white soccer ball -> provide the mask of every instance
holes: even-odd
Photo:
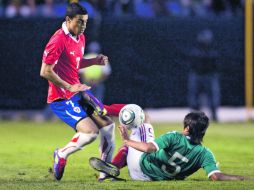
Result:
[[[119,121],[121,125],[126,127],[128,130],[136,128],[140,125],[144,123],[145,117],[144,111],[143,111],[141,107],[135,104],[129,104],[125,106],[120,110],[119,117]]]

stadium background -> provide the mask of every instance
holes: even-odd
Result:
[[[222,12],[210,15],[181,15],[159,16],[151,15],[151,12],[137,12],[133,14],[121,14],[115,10],[102,15],[101,26],[96,36],[94,32],[94,16],[90,17],[86,31],[88,43],[97,39],[102,44],[102,52],[109,56],[112,69],[112,73],[106,83],[105,103],[137,103],[146,108],[156,108],[149,112],[152,117],[159,118],[153,124],[157,136],[172,130],[182,131],[182,126],[179,122],[187,112],[187,79],[188,67],[184,58],[182,52],[195,46],[197,32],[209,28],[214,32],[214,47],[220,54],[219,60],[220,64],[221,106],[235,110],[235,116],[228,112],[219,112],[224,116],[229,115],[229,123],[211,122],[203,144],[211,149],[220,163],[220,168],[223,172],[253,177],[253,154],[254,134],[253,121],[245,122],[231,122],[239,115],[243,114],[245,121],[246,117],[245,102],[245,60],[245,23],[244,8],[240,7],[237,13],[232,15]],[[57,0],[53,1],[47,0],[46,2],[60,3],[60,15],[46,15],[17,16],[10,18],[5,12],[10,1],[0,0],[0,144],[0,190],[20,189],[24,190],[35,189],[116,189],[120,190],[129,189],[217,189],[253,189],[254,182],[221,182],[215,183],[208,180],[203,171],[199,171],[184,181],[170,181],[146,183],[130,181],[126,167],[121,173],[121,177],[128,179],[127,182],[107,183],[98,183],[95,176],[95,172],[88,166],[89,157],[99,155],[98,147],[99,141],[97,140],[83,150],[70,157],[64,178],[60,183],[56,183],[48,173],[48,168],[52,166],[52,154],[55,148],[67,143],[74,132],[67,125],[58,120],[38,122],[34,122],[34,113],[41,112],[46,104],[48,82],[39,76],[43,50],[50,36],[61,26],[64,9],[66,1]],[[26,112],[29,117],[12,120],[3,116]],[[116,130],[116,149],[120,147],[122,143],[118,132]],[[245,1],[239,0],[211,0],[218,2],[242,2],[242,6]],[[117,1],[116,2],[151,2],[154,0]],[[176,119],[177,123],[168,123],[168,117]],[[172,2],[186,2],[189,0],[164,0]],[[253,79],[247,82],[253,86]],[[165,112],[161,108],[165,108],[171,112]],[[244,112],[239,112],[239,106]],[[38,9],[43,8],[41,3]]]
[[[110,62],[112,66],[112,74],[106,82],[106,86],[105,103],[129,103],[134,102],[146,108],[173,107],[186,107],[187,103],[187,77],[188,67],[182,51],[188,50],[196,45],[196,36],[199,31],[209,28],[214,34],[213,48],[217,49],[220,55],[218,60],[220,64],[221,102],[222,106],[245,106],[244,65],[244,16],[240,14],[241,15],[229,17],[225,16],[203,17],[179,17],[145,18],[133,16],[129,16],[117,17],[113,15],[104,16],[97,36],[102,46],[102,52],[109,56]],[[1,46],[0,58],[1,62],[0,79],[2,83],[0,87],[0,104],[1,110],[11,110],[42,109],[45,105],[47,90],[47,82],[39,76],[42,53],[49,38],[60,25],[63,19],[59,18],[49,18],[34,17],[32,18],[21,18],[11,19],[1,18],[0,42]],[[93,17],[89,21],[86,33],[88,42],[94,40],[93,33]]]

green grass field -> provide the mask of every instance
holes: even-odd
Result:
[[[207,189],[211,190],[216,189],[226,189],[230,190],[235,189],[254,189],[254,181],[238,182],[210,182],[202,169],[184,181],[143,182],[130,181],[127,170],[122,170],[120,177],[128,179],[126,182],[110,182],[98,183],[96,180],[96,173],[88,164],[88,159],[93,156],[99,156],[98,147],[98,140],[86,147],[81,151],[69,157],[68,164],[66,168],[64,176],[61,182],[54,181],[48,170],[52,165],[52,158],[53,152],[56,147],[60,147],[66,144],[74,134],[71,128],[60,122],[53,123],[13,122],[6,122],[0,121],[0,189],[22,189],[26,190],[33,189],[40,189],[45,190],[52,189],[68,189],[81,190],[95,189],[106,190],[116,189],[120,190],[135,189],[141,190],[168,189]],[[221,171],[228,173],[254,177],[254,123],[226,124],[218,124],[212,123],[209,128],[203,143],[212,150],[220,164]],[[181,124],[154,124],[156,136],[171,130],[181,131]],[[117,149],[121,144],[118,132],[116,132],[116,141]]]

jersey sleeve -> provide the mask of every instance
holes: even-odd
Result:
[[[171,146],[175,136],[175,132],[169,132],[169,133],[162,135],[158,138],[157,138],[153,141],[150,142],[153,143],[155,146],[157,150],[157,151],[161,149],[168,148]]]
[[[216,161],[214,156],[212,152],[209,150],[208,149],[204,155],[204,159],[202,165],[202,167],[205,171],[208,177],[209,177],[213,174],[217,172],[221,172],[220,171],[217,165],[216,166]]]
[[[64,49],[64,44],[63,39],[61,39],[60,35],[54,35],[50,40],[46,46],[46,47],[43,54],[43,62],[47,64],[56,64]]]

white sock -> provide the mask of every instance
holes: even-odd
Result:
[[[58,152],[59,156],[66,159],[69,155],[79,150],[80,150],[86,145],[90,143],[95,140],[98,134],[94,133],[83,133],[80,132],[76,133],[70,142],[64,147],[60,149],[59,150]]]
[[[101,153],[101,159],[107,162],[111,162],[112,160],[113,154],[115,147],[115,123],[113,123],[100,129],[100,144],[99,148]],[[99,178],[103,178],[106,176],[105,174],[101,172]]]

